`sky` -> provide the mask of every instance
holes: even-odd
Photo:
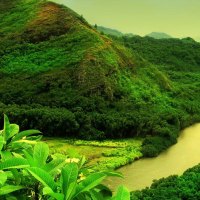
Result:
[[[200,0],[54,0],[55,2],[63,4],[69,7],[81,15],[91,24],[95,24],[111,28],[113,28],[125,33],[130,33],[137,34],[142,36],[152,32],[164,32],[175,37],[192,37],[200,40]]]

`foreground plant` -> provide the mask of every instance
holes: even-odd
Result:
[[[80,159],[76,158],[71,159],[61,156],[49,155],[49,148],[47,144],[43,142],[40,142],[41,136],[39,131],[35,130],[30,130],[19,132],[19,126],[15,124],[10,124],[8,117],[4,114],[4,129],[0,133],[0,199],[5,200],[25,200],[29,199],[40,200],[38,199],[47,200],[102,200],[100,199],[109,200],[130,200],[130,195],[128,191],[125,187],[121,186],[114,197],[110,189],[100,183],[108,176],[115,176],[122,177],[119,173],[105,171],[92,173],[86,168],[84,167],[85,159],[84,157]]]

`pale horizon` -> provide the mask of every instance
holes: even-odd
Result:
[[[65,5],[72,9],[76,12],[81,15],[92,25],[96,24],[99,26],[103,26],[109,28],[118,30],[124,33],[132,33],[138,35],[144,36],[152,32],[161,32],[166,33],[174,37],[182,38],[185,37],[191,37],[196,39],[200,39],[200,35],[199,31],[200,23],[199,21],[200,17],[200,0],[163,0],[162,2],[158,0],[102,0],[55,0],[53,1]]]

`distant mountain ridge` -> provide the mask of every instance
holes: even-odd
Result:
[[[98,26],[96,27],[99,32],[102,32],[107,35],[118,36],[116,37],[126,36],[131,37],[135,35],[132,33],[122,33],[121,31],[114,29],[109,28],[102,26]]]
[[[117,37],[123,36],[123,33],[115,29],[107,28],[103,26],[98,26],[96,27],[99,32],[103,32],[103,33],[108,35],[119,36]]]
[[[165,33],[161,32],[153,32],[151,33],[146,35],[146,36],[151,37],[157,39],[168,39],[173,37]]]

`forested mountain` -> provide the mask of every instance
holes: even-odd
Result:
[[[87,139],[96,139],[134,137],[136,136],[145,137],[143,148],[144,155],[154,156],[175,142],[180,130],[190,124],[200,120],[199,92],[200,74],[200,44],[195,42],[174,39],[166,40],[156,40],[152,38],[130,37],[110,38],[100,33],[80,16],[68,8],[51,2],[39,0],[0,0],[0,77],[1,113],[5,113],[23,128],[36,128],[51,136],[77,137]]]
[[[102,139],[108,137],[120,137],[133,135],[130,122],[126,121],[128,127],[124,128],[124,122],[126,118],[126,111],[117,111],[123,104],[124,99],[128,98],[127,91],[124,89],[126,85],[126,77],[132,74],[137,64],[136,60],[130,52],[121,45],[115,44],[112,40],[105,36],[103,36],[91,26],[80,16],[71,10],[67,8],[48,1],[32,0],[28,1],[23,0],[7,1],[1,1],[1,19],[0,27],[1,33],[0,44],[1,48],[0,71],[1,78],[0,82],[1,106],[1,112],[6,112],[24,128],[29,127],[35,127],[45,132],[50,135],[63,136],[80,137],[88,139],[93,138]],[[51,126],[54,121],[55,126]]]
[[[173,38],[171,36],[165,33],[159,32],[153,32],[151,33],[146,35],[146,36],[151,37],[157,39],[162,39]]]

